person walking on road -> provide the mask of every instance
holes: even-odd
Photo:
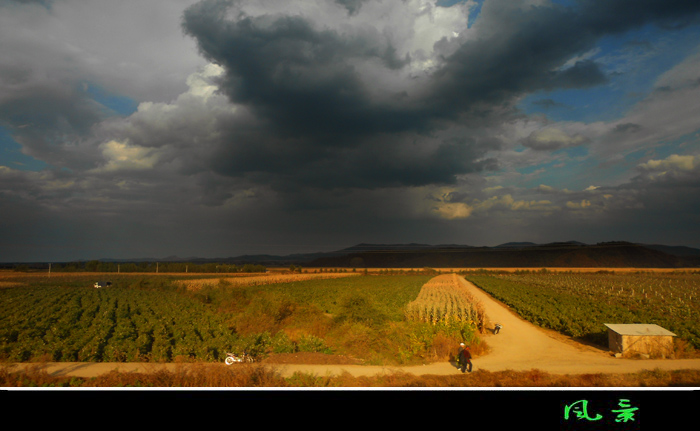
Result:
[[[467,369],[470,373],[472,370],[471,355],[468,345],[467,347],[464,343],[460,343],[460,347],[458,353],[458,362],[460,366],[461,372],[464,373]]]
[[[502,327],[503,326],[499,323],[496,323],[495,327],[494,328],[494,334],[498,334],[500,330]]]

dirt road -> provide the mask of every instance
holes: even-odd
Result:
[[[554,374],[619,373],[630,373],[646,370],[700,369],[700,359],[663,359],[659,360],[621,359],[613,357],[607,351],[576,343],[556,333],[539,328],[519,318],[507,308],[469,282],[459,277],[472,294],[482,302],[490,322],[499,322],[504,326],[498,335],[486,334],[486,339],[491,349],[490,354],[473,358],[474,370],[502,371],[506,370],[523,371],[535,369]],[[449,375],[461,372],[450,362],[443,362],[411,367],[391,367],[348,365],[300,365],[293,364],[273,365],[284,376],[289,376],[297,371],[310,373],[320,376],[333,375],[347,372],[355,376],[368,376],[399,371],[420,375]],[[180,364],[120,363],[48,363],[44,369],[52,375],[61,376],[93,377],[114,370],[122,372],[149,372],[164,368],[175,371]]]

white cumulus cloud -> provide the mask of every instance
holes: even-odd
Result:
[[[159,157],[157,151],[153,149],[132,145],[127,142],[120,142],[113,140],[105,143],[101,146],[103,155],[107,162],[101,167],[92,171],[95,172],[109,172],[125,170],[139,170],[150,169],[154,167]]]

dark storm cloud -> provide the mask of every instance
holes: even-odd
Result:
[[[525,91],[546,87],[553,88],[560,74],[551,72],[561,65],[573,54],[581,52],[593,42],[591,35],[574,30],[570,24],[575,15],[571,11],[555,8],[534,8],[525,10],[507,5],[502,9],[493,2],[487,2],[482,7],[481,16],[475,27],[486,32],[485,36],[463,44],[446,60],[444,65],[435,75],[436,85],[434,103],[442,105],[442,111],[457,112],[464,111],[478,104],[496,105],[509,102],[512,97]],[[573,38],[574,33],[580,37]]]
[[[610,193],[614,195],[615,204],[605,216],[611,226],[615,226],[619,231],[618,235],[636,236],[660,243],[697,244],[696,238],[700,237],[700,200],[693,198],[700,195],[700,156],[680,156],[674,155],[662,160],[651,160],[636,167],[638,174],[628,183],[602,190],[603,193]]]
[[[56,166],[71,168],[90,168],[92,161],[88,153],[79,149],[78,143],[91,135],[93,126],[105,118],[101,113],[102,107],[80,92],[60,85],[33,85],[29,88],[0,97],[0,125],[10,132],[15,140],[22,145],[26,154],[45,160],[49,160]]]
[[[202,53],[207,59],[225,67],[227,72],[221,83],[221,88],[233,102],[252,106],[256,113],[269,120],[270,126],[289,136],[333,137],[324,145],[342,145],[349,137],[379,132],[396,131],[419,126],[421,115],[398,108],[372,103],[361,80],[352,64],[353,59],[375,59],[390,69],[399,69],[406,63],[406,59],[397,58],[392,46],[372,38],[359,35],[346,38],[332,30],[318,30],[305,18],[297,16],[250,17],[242,14],[235,21],[224,19],[224,13],[234,3],[205,1],[192,7],[185,12],[183,25],[187,33],[196,38]]]
[[[6,3],[10,4],[14,3],[19,4],[35,4],[43,6],[48,8],[55,1],[53,0],[0,0],[0,6],[2,3]]]
[[[341,5],[347,9],[348,13],[352,15],[357,13],[359,11],[362,6],[362,4],[366,2],[368,0],[335,0],[335,2]]]
[[[698,23],[700,7],[698,2],[691,0],[612,0],[608,1],[590,0],[578,0],[581,7],[581,13],[582,21],[595,32],[602,33],[618,33],[647,24],[652,23],[667,29],[676,29]]]
[[[603,84],[607,82],[607,78],[596,63],[590,60],[576,62],[573,66],[562,71],[553,74],[549,88],[585,88]]]
[[[384,91],[379,98],[372,82],[363,78],[357,62],[374,62],[398,77],[413,62],[409,55],[398,55],[396,47],[376,32],[340,32],[300,16],[273,15],[253,16],[246,14],[236,1],[205,0],[185,10],[182,29],[196,40],[203,57],[226,68],[219,87],[233,103],[246,106],[262,125],[256,130],[244,127],[245,133],[231,129],[218,149],[214,167],[220,174],[238,176],[254,173],[266,182],[331,187],[373,187],[454,183],[456,176],[495,167],[482,160],[491,148],[470,137],[477,128],[496,127],[518,113],[512,108],[518,96],[534,91],[597,86],[608,81],[599,63],[584,59],[564,68],[566,61],[591,49],[601,37],[651,23],[667,25],[689,23],[688,16],[696,16],[700,7],[693,2],[630,1],[580,2],[576,7],[520,7],[512,2],[496,1],[485,2],[474,28],[481,36],[460,42],[441,40],[434,47],[442,54],[435,69],[422,84],[421,91]],[[467,132],[459,145],[435,132],[452,123],[477,127]],[[354,14],[364,2],[338,2]],[[422,152],[415,152],[410,143],[418,141],[425,145]],[[411,151],[421,158],[403,154]]]
[[[638,124],[632,123],[624,123],[616,125],[612,131],[612,133],[618,134],[622,134],[635,133],[641,129],[642,129],[642,126]]]
[[[197,4],[185,12],[183,25],[187,33],[195,37],[204,56],[225,67],[226,73],[220,84],[222,90],[234,103],[247,105],[264,123],[264,131],[255,133],[232,131],[228,143],[222,145],[216,165],[219,172],[237,175],[247,172],[263,172],[268,176],[279,173],[287,180],[293,178],[306,185],[371,187],[393,185],[411,185],[453,181],[456,174],[470,172],[484,165],[476,162],[485,152],[484,148],[446,142],[439,138],[426,140],[424,135],[432,129],[431,122],[437,118],[430,105],[402,103],[405,94],[397,93],[385,100],[376,100],[354,66],[353,60],[380,62],[386,70],[398,70],[408,64],[409,57],[399,58],[394,47],[378,35],[357,34],[347,38],[331,30],[318,30],[304,18],[287,16],[267,18],[240,16],[235,21],[225,19],[224,14],[233,3],[208,1]],[[432,150],[419,159],[404,153],[396,141],[397,135],[414,142],[418,135]]]
[[[364,241],[477,242],[510,241],[529,235],[563,234],[559,240],[578,239],[570,232],[616,232],[620,226],[648,227],[647,221],[666,224],[655,233],[660,237],[684,230],[671,222],[676,211],[697,225],[697,202],[686,197],[698,193],[697,166],[686,159],[651,160],[639,168],[636,179],[615,181],[586,172],[581,191],[571,192],[568,171],[573,154],[592,165],[603,149],[617,156],[622,146],[636,149],[642,136],[659,129],[646,149],[669,136],[665,129],[644,119],[647,111],[606,124],[554,123],[543,117],[527,118],[516,106],[532,92],[596,87],[612,79],[610,53],[593,54],[600,39],[651,24],[676,29],[697,21],[699,2],[610,0],[571,2],[572,6],[528,6],[512,0],[487,0],[467,25],[468,5],[448,11],[426,1],[327,0],[326,4],[205,0],[186,9],[178,22],[181,3],[154,0],[138,20],[119,3],[99,3],[111,13],[102,13],[77,1],[39,2],[55,9],[51,12],[16,1],[12,5],[23,25],[37,24],[33,38],[12,27],[12,15],[1,15],[0,125],[20,143],[24,152],[52,165],[39,173],[0,166],[1,251],[27,246],[25,257],[42,251],[43,236],[57,238],[50,247],[81,247],[74,257],[135,256],[181,253],[224,256],[264,242],[269,246],[316,241],[345,246]],[[137,112],[115,116],[93,99],[82,84],[94,83],[107,91],[134,99]],[[683,91],[667,78],[645,105],[651,113],[677,106]],[[697,124],[696,111],[688,110],[669,121],[656,115],[658,124],[677,129],[678,117],[686,118],[686,129]],[[156,31],[167,21],[185,32],[184,39]],[[151,25],[148,16],[158,16],[163,22]],[[543,106],[552,106],[554,99],[542,99]],[[565,101],[575,115],[575,102]]]
[[[583,88],[605,83],[607,79],[599,65],[590,60],[580,61],[570,68],[560,69],[567,60],[592,48],[595,42],[605,35],[617,34],[648,24],[682,27],[698,21],[700,3],[691,1],[631,1],[625,0],[597,1],[580,1],[576,7],[568,8],[555,6],[522,8],[513,2],[489,1],[482,6],[480,20],[474,25],[486,36],[462,44],[446,61],[441,70],[436,73],[436,87],[434,103],[452,112],[467,110],[477,102],[495,105],[508,102],[515,96],[528,92],[561,88]]]
[[[226,139],[215,157],[214,166],[217,172],[231,176],[254,175],[257,179],[282,187],[298,185],[325,187],[372,187],[410,185],[454,181],[454,175],[483,168],[484,164],[476,161],[486,151],[463,143],[457,144],[423,134],[432,118],[425,110],[400,103],[401,93],[386,101],[375,100],[353,65],[354,60],[379,62],[387,70],[399,70],[407,64],[407,59],[397,57],[396,50],[379,35],[358,34],[347,39],[332,30],[318,30],[304,18],[287,16],[267,18],[242,16],[235,21],[223,19],[230,2],[202,2],[186,11],[183,24],[187,32],[196,38],[203,53],[208,59],[225,67],[226,72],[220,83],[221,90],[235,103],[249,107],[260,123],[257,128],[241,124],[226,128]],[[415,153],[400,139],[422,142],[429,151]]]
[[[316,146],[306,141],[277,139],[254,131],[252,137],[239,130],[230,136],[237,141],[237,145],[221,146],[212,158],[212,167],[222,175],[246,177],[257,183],[270,185],[279,190],[303,192],[302,188],[366,188],[411,186],[454,183],[456,175],[496,168],[497,161],[482,157],[485,150],[498,148],[498,141],[494,140],[478,145],[472,139],[461,137],[420,137],[404,134],[390,136],[382,135],[366,139],[351,148],[341,148]]]

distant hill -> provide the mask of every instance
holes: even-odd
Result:
[[[521,247],[527,247],[534,246],[538,245],[536,243],[528,242],[510,242],[502,244],[501,244],[495,247],[500,248]]]
[[[424,246],[418,249],[414,246],[401,247],[397,245],[385,248],[380,245],[369,247],[365,244],[362,251],[352,252],[343,256],[326,256],[307,262],[308,266],[331,267],[384,267],[388,268],[455,267],[475,268],[502,267],[521,267],[525,268],[546,267],[602,267],[619,268],[626,267],[649,268],[667,268],[700,267],[700,250],[684,248],[649,246],[624,242],[612,242],[589,245],[573,241],[544,244],[522,243],[507,243],[495,247],[443,246]]]
[[[698,249],[682,246],[676,246],[654,245],[646,245],[646,247],[676,256],[685,257],[700,257],[700,249]]]
[[[512,267],[532,268],[543,267],[605,267],[668,268],[700,268],[700,249],[682,246],[650,245],[618,241],[593,244],[587,244],[576,241],[567,241],[542,244],[527,242],[509,242],[492,247],[483,247],[455,244],[444,244],[434,245],[414,243],[402,244],[379,244],[363,243],[336,251],[286,255],[282,256],[262,254],[220,258],[178,257],[126,259],[99,259],[104,262],[161,262],[224,263],[240,265],[253,264],[275,267],[294,265],[310,267],[385,268],[416,268],[431,267],[436,268],[459,267],[469,268]],[[14,263],[1,263],[0,267],[13,268]]]

